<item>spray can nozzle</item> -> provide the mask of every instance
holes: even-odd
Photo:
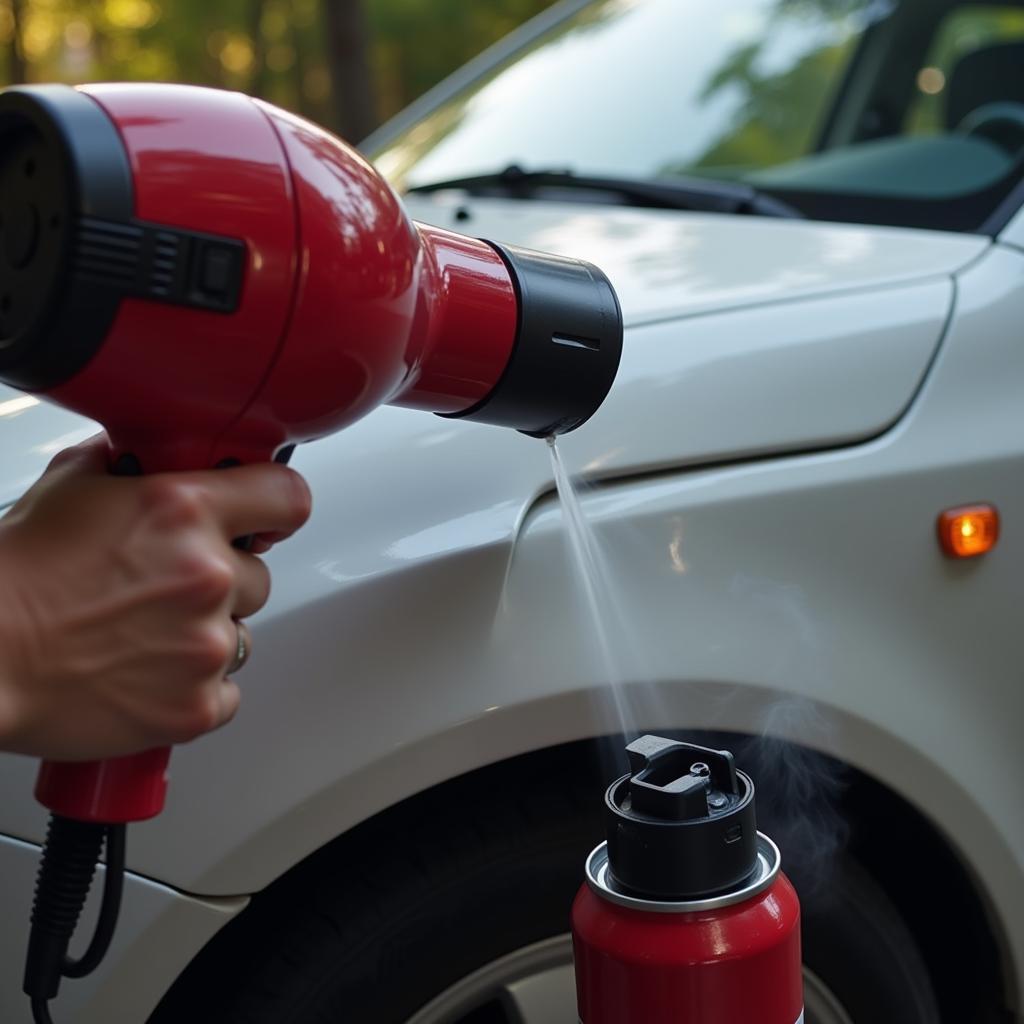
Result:
[[[768,836],[756,832],[752,780],[736,768],[731,753],[646,735],[627,746],[630,771],[607,789],[608,840],[592,849],[572,912],[574,960],[580,1024],[691,1022],[791,1024],[804,1021],[799,903],[793,887],[780,870],[781,853]]]
[[[722,814],[739,803],[742,796],[732,754],[727,751],[716,751],[654,736],[643,736],[626,747],[631,773],[628,798],[631,809],[639,814],[672,821],[685,821]]]
[[[754,785],[748,776],[737,770],[731,753],[649,735],[636,740],[626,748],[631,772],[612,783],[606,794],[608,853],[610,879],[625,892],[665,900],[692,899],[730,890],[758,870]]]

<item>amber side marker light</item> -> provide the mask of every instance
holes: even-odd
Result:
[[[969,558],[984,554],[994,547],[999,537],[999,515],[994,506],[985,504],[958,507],[944,511],[938,516],[937,529],[940,544],[945,554],[952,558]]]

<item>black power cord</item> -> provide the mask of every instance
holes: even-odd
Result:
[[[49,1012],[47,999],[33,997],[31,1000],[31,1007],[35,1024],[53,1024],[52,1018]]]
[[[57,995],[61,977],[80,978],[95,970],[107,951],[115,929],[123,890],[125,863],[125,824],[111,825],[77,821],[54,814],[51,818],[37,880],[23,987],[30,999],[36,1024],[52,1024],[47,1003]],[[68,957],[67,950],[88,895],[101,848],[106,845],[105,882],[98,922],[86,952],[77,961]]]
[[[95,970],[103,959],[110,945],[116,926],[122,898],[125,866],[126,825],[106,825],[105,862],[105,873],[104,888],[99,915],[92,939],[85,953],[77,960],[65,956],[61,973],[68,978],[81,978]]]

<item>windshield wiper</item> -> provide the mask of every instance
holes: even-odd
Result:
[[[566,169],[526,170],[517,165],[510,165],[501,171],[416,185],[406,189],[410,193],[428,193],[451,189],[463,190],[478,196],[498,196],[504,198],[542,198],[541,193],[592,191],[618,196],[629,205],[652,208],[755,215],[789,218],[802,218],[802,214],[792,206],[745,184],[692,178],[666,179],[639,179],[585,175]],[[547,198],[558,198],[553,193]]]

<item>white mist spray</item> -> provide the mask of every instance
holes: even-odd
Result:
[[[605,558],[591,525],[585,517],[575,486],[560,456],[555,437],[547,437],[556,487],[561,503],[575,576],[583,601],[585,613],[593,630],[599,662],[598,669],[604,676],[608,701],[598,708],[604,728],[626,737],[627,743],[639,735],[625,689],[631,673],[627,672],[623,654],[629,652],[630,646],[626,641],[626,620],[615,602],[615,591]]]
[[[830,747],[834,725],[812,700],[789,694],[770,704],[763,715],[758,736],[721,738],[721,744],[732,747],[739,765],[753,777],[758,793],[759,819],[783,848],[791,868],[796,868],[805,892],[828,880],[830,866],[847,839],[847,826],[839,805],[848,780],[841,765],[812,748]],[[578,491],[561,458],[554,438],[548,438],[553,472],[562,509],[574,577],[587,627],[592,631],[600,681],[607,684],[598,695],[597,714],[603,730],[628,742],[646,730],[678,736],[660,709],[654,682],[636,638],[640,635],[635,613],[623,605],[606,550],[583,510]],[[763,605],[793,642],[791,650],[773,670],[780,682],[820,670],[814,624],[807,615],[799,589],[743,576],[733,582],[737,597]],[[609,778],[621,770],[623,741],[612,737],[601,749],[603,768]],[[685,736],[695,742],[707,742],[707,736]]]

